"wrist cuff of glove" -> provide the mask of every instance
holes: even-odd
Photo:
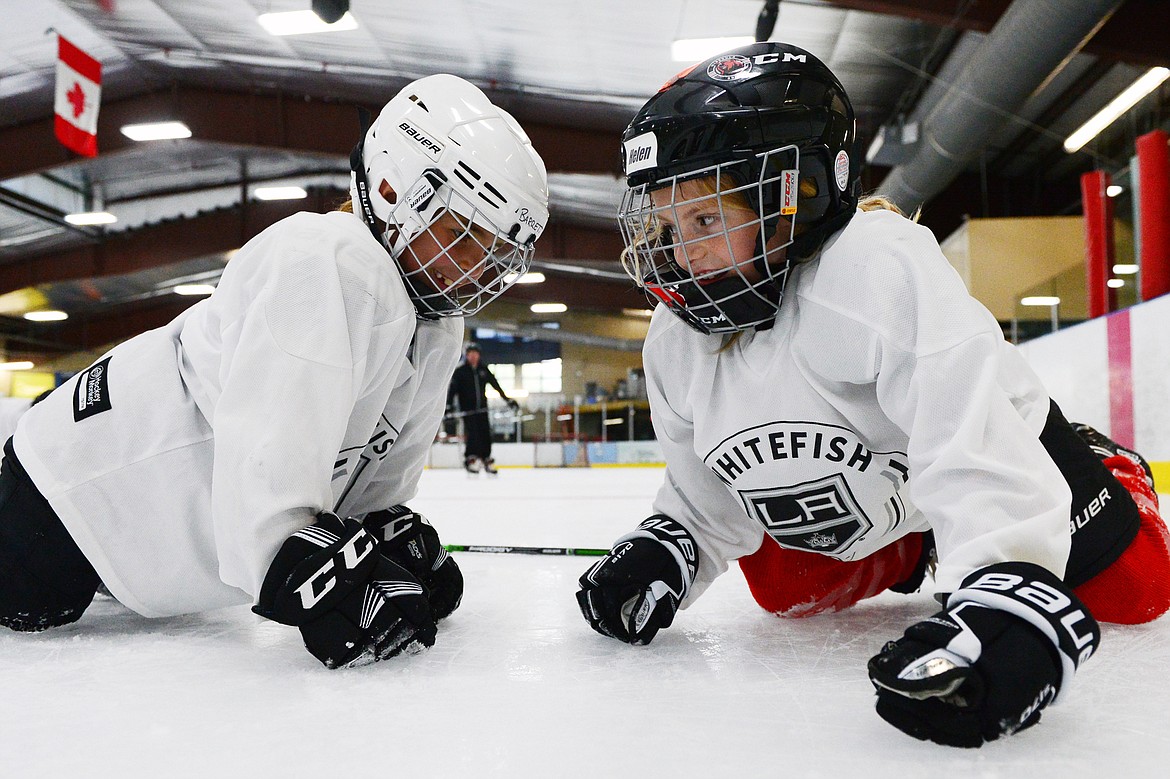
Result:
[[[1051,572],[1035,564],[1022,562],[1008,562],[984,567],[969,575],[947,601],[947,608],[951,609],[963,602],[971,602],[1010,613],[1026,621],[1042,632],[1055,646],[1061,661],[1062,673],[1056,703],[1062,699],[1077,668],[1094,653],[1100,641],[1100,628],[1088,609],[1066,585]]]
[[[621,537],[614,542],[614,548],[621,544],[636,538],[651,538],[663,544],[671,554],[679,566],[683,584],[683,588],[680,600],[685,599],[696,576],[698,567],[697,546],[691,534],[685,527],[665,515],[659,514],[644,520],[637,529]]]

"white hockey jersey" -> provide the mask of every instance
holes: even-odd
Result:
[[[909,533],[934,528],[940,560],[935,579],[939,591],[951,591],[973,569],[1005,560],[1030,561],[1062,575],[1069,551],[1070,490],[1038,439],[1049,410],[1049,398],[1039,380],[987,310],[970,296],[927,229],[888,211],[860,212],[830,240],[817,261],[794,268],[774,328],[745,334],[736,344],[720,353],[722,337],[697,334],[661,305],[656,309],[643,351],[655,430],[667,460],[666,478],[653,507],[690,528],[699,545],[699,572],[687,606],[735,559],[757,551],[766,533],[783,546],[848,561],[863,558]]]
[[[282,220],[248,242],[229,263],[215,292],[167,325],[124,342],[21,417],[13,442],[17,456],[113,595],[143,616],[164,616],[254,601],[275,552],[290,534],[313,522],[318,511],[331,508],[354,517],[411,499],[442,416],[448,381],[460,354],[462,319],[418,322],[395,264],[358,217],[338,212],[322,215],[303,213]]]

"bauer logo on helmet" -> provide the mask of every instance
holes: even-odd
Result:
[[[443,146],[432,139],[420,130],[408,122],[403,121],[398,125],[398,129],[415,141],[420,149],[433,159],[437,160],[443,151]]]

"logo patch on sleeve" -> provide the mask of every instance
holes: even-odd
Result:
[[[73,411],[75,423],[112,408],[109,395],[108,384],[109,365],[112,357],[106,357],[85,370],[78,378],[74,393]]]

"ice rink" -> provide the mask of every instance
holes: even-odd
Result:
[[[648,647],[628,647],[593,633],[577,613],[574,583],[591,558],[458,553],[468,586],[463,606],[440,627],[437,645],[424,653],[354,670],[326,671],[302,648],[296,630],[254,617],[245,607],[163,620],[146,620],[101,597],[78,624],[34,636],[0,630],[0,777],[588,777],[959,777],[1162,777],[1170,770],[1170,617],[1143,627],[1104,626],[1101,651],[1082,669],[1068,703],[1045,712],[1041,726],[977,750],[958,750],[915,741],[885,724],[876,715],[864,663],[883,643],[934,609],[929,595],[884,595],[841,614],[785,622],[756,607],[736,566]],[[647,514],[660,469],[507,469],[496,480],[449,471],[427,471],[414,506],[429,516],[447,543],[605,547]]]

